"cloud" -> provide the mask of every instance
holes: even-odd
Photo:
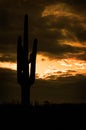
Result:
[[[35,2],[31,0],[16,0],[10,1],[2,0],[4,1],[0,1],[0,18],[1,16],[0,25],[0,52],[5,53],[8,55],[14,53],[16,53],[17,42],[17,38],[20,33],[23,37],[23,29],[24,15],[26,12],[29,16],[29,39],[30,49],[31,51],[33,40],[36,36],[37,37],[39,42],[38,47],[38,51],[43,53],[44,52],[45,52],[50,55],[56,55],[61,58],[68,55],[70,52],[72,56],[76,55],[75,56],[79,58],[80,57],[76,56],[82,52],[85,53],[86,47],[86,39],[85,35],[86,31],[86,22],[85,11],[86,13],[85,4],[86,3],[84,0],[80,1],[76,0],[77,1],[72,0],[68,1],[69,0],[53,0],[55,1],[49,0],[49,1],[44,0],[40,1],[38,0]],[[81,46],[76,45],[78,42]],[[84,57],[83,55],[83,58],[85,61]],[[71,42],[72,44],[69,43]]]
[[[31,103],[38,101],[40,103],[42,103],[47,100],[48,101],[52,103],[52,102],[57,103],[86,103],[86,86],[85,88],[86,80],[86,76],[80,75],[75,75],[77,76],[61,77],[56,80],[43,80],[39,79],[35,81],[35,83],[31,88]],[[0,103],[10,102],[12,103],[13,101],[18,102],[20,102],[20,87],[17,82],[16,76],[16,72],[11,70],[5,69],[0,69]]]
[[[86,29],[86,0],[53,0],[36,0],[35,2],[31,0],[0,0],[0,61],[16,61],[17,38],[20,33],[23,37],[23,27],[24,17],[25,13],[27,13],[29,17],[29,40],[30,48],[32,48],[33,39],[36,37],[38,38],[38,52],[43,53],[49,57],[53,57],[53,59],[64,58],[75,58],[83,60],[86,60],[86,35],[85,37]],[[71,76],[71,73],[75,73],[74,71],[70,72],[70,70],[65,74],[63,74],[59,71],[58,73],[56,72],[50,77],[48,74],[48,78],[55,78],[55,80],[50,80],[46,81],[42,80],[37,80],[31,89],[31,101],[37,101],[35,100],[41,101],[48,100],[54,102],[61,103],[65,102],[68,103],[85,102],[86,104],[86,86],[85,88],[86,81],[86,77],[82,75]],[[10,101],[15,100],[20,100],[20,88],[17,82],[16,76],[16,72],[4,69],[0,69],[0,102]],[[55,76],[59,74],[63,75],[59,79]],[[42,59],[40,60],[44,61],[47,59]]]
[[[52,79],[52,81],[50,80],[45,81],[41,80],[37,80],[33,87],[31,91],[32,91],[32,96],[33,94],[32,98],[33,102],[35,100],[39,102],[43,102],[47,100],[47,101],[51,102],[62,103],[85,103],[86,101],[86,86],[85,88],[86,80],[86,76],[81,75],[75,75],[77,76],[62,77],[58,78],[58,79],[53,81]],[[40,95],[41,93],[41,97]]]
[[[11,53],[7,52],[9,53],[4,52],[6,53],[1,53],[0,56],[1,54],[0,58],[0,62],[6,61],[7,62],[16,62],[17,58],[16,54],[15,53]]]
[[[1,69],[0,67],[0,103],[3,103],[8,102],[6,103],[11,102],[11,104],[14,100],[17,104],[17,102],[20,102],[20,89],[18,84],[17,83],[16,72],[8,69]]]
[[[80,1],[82,0],[75,0],[77,1],[72,0],[68,1],[68,0],[66,2],[71,5],[74,10],[78,13],[82,14],[82,12],[84,16],[85,15],[86,9],[85,10],[86,1],[84,0]],[[65,1],[66,0],[64,0],[64,1]]]
[[[53,30],[52,32],[52,36],[55,36],[56,36],[55,33],[56,35],[56,30],[58,31],[57,36],[57,39],[56,38],[56,37],[54,37],[54,41],[52,41],[53,45],[53,47],[51,44],[50,40],[49,42],[50,46],[52,46],[52,49],[53,50],[55,51],[53,53],[56,53],[57,51],[57,56],[59,51],[59,55],[63,54],[67,54],[66,55],[70,52],[72,57],[73,52],[77,54],[83,51],[84,51],[85,54],[86,46],[86,40],[85,33],[86,29],[85,24],[86,26],[85,22],[85,18],[84,16],[80,14],[75,11],[75,6],[73,7],[71,6],[74,6],[69,3],[71,2],[67,3],[66,4],[67,0],[65,3],[53,4],[51,4],[45,7],[44,11],[42,13],[42,17],[45,18],[46,23],[48,31],[49,29]],[[47,52],[48,51],[50,50],[52,53],[51,49],[51,48],[48,48]],[[74,41],[74,46],[72,46],[71,42],[73,43]],[[78,2],[77,5],[78,7]],[[47,40],[47,42],[46,45],[48,42]],[[58,40],[58,44],[57,42]],[[68,43],[69,41],[69,45]],[[52,37],[51,38],[52,40]],[[62,42],[64,43],[61,43]],[[78,43],[80,44],[77,44]],[[55,47],[57,48],[54,48]]]

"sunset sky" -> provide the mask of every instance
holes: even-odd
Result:
[[[86,90],[85,86],[86,82],[86,0],[34,0],[36,1],[28,0],[0,0],[0,83],[1,81],[0,90],[0,102],[6,102],[14,100],[20,100],[19,96],[20,94],[19,86],[17,82],[16,75],[16,65],[17,39],[20,34],[23,38],[23,33],[24,15],[27,13],[29,17],[29,40],[30,52],[32,47],[34,38],[38,38],[38,50],[36,63],[36,82],[34,86],[31,90],[31,101],[39,101],[37,102],[48,100],[52,102],[60,103],[67,102],[79,103],[86,102]]]

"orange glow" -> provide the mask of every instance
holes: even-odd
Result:
[[[42,55],[38,55],[37,62],[37,69],[36,73],[38,74],[38,78],[46,79],[50,76],[54,76],[58,77],[56,76],[61,76],[66,75],[67,77],[70,73],[72,75],[81,74],[86,74],[86,62],[81,60],[71,59],[58,59],[60,60],[54,59],[50,59],[47,57]],[[44,60],[42,62],[42,59],[46,59]]]
[[[74,13],[73,8],[70,6],[64,3],[58,3],[60,4],[47,5],[43,11],[42,13],[42,17],[46,17],[47,16],[52,15],[56,17],[65,16],[69,17],[70,15],[71,19],[74,18],[79,19],[77,20],[84,21],[82,20],[86,18],[82,17],[76,13]]]
[[[68,40],[64,40],[64,44],[65,44],[77,47],[82,47],[82,48],[86,47],[86,46],[85,42],[84,44],[82,44],[78,41],[74,42],[74,41],[69,42]]]
[[[57,77],[64,76],[66,76],[73,75],[73,76],[77,74],[84,74],[82,75],[86,74],[86,62],[81,60],[73,59],[75,58],[71,59],[73,58],[67,59],[54,59],[50,57],[50,58],[47,56],[42,54],[38,54],[37,56],[37,60],[36,71],[37,77],[35,78],[39,78],[47,80],[48,79],[57,79]],[[16,68],[16,63],[10,62],[0,62],[0,68],[5,68],[13,70],[16,70],[17,66]]]
[[[70,9],[66,4],[62,3],[60,4],[56,4],[50,5],[45,7],[44,11],[42,13],[42,17],[50,15],[61,16],[62,15],[66,16],[64,15],[71,15],[70,10]]]
[[[18,69],[17,68],[16,63],[12,62],[0,62],[0,68],[4,68],[14,70]]]

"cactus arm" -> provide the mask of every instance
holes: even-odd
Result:
[[[33,48],[32,54],[31,55],[31,59],[30,57],[31,61],[31,68],[30,81],[31,86],[35,81],[35,77],[36,65],[36,58],[37,50],[37,46],[38,40],[36,39],[34,39]]]

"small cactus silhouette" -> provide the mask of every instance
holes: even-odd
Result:
[[[21,89],[21,103],[25,105],[30,105],[30,88],[35,81],[35,76],[36,62],[37,46],[38,40],[36,39],[34,39],[33,45],[33,49],[31,54],[30,55],[29,57],[28,54],[29,51],[28,46],[28,16],[26,13],[24,21],[24,39],[22,43],[22,39],[20,35],[18,38],[17,51],[17,78],[19,85],[20,83]],[[31,68],[29,65],[30,63],[31,64]],[[29,59],[27,58],[30,57]],[[29,66],[30,68],[29,70]],[[28,71],[30,70],[30,72]]]

